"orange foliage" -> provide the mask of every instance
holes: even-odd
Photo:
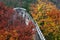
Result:
[[[48,37],[50,37],[50,39],[49,40],[55,40],[55,39],[58,39],[59,40],[60,37],[59,38],[56,37],[60,35],[60,10],[56,8],[56,6],[55,5],[53,5],[53,3],[50,2],[47,2],[47,3],[46,2],[43,2],[38,0],[38,3],[37,3],[31,6],[31,9],[32,9],[31,11],[31,14],[34,20],[37,22],[40,28],[40,27],[44,35],[47,36],[47,38],[46,39],[48,40]],[[52,33],[52,36],[50,37],[50,34]],[[51,37],[55,37],[51,39]],[[33,9],[33,8],[35,8]],[[35,6],[35,7],[34,7]],[[33,10],[33,11],[32,10]]]

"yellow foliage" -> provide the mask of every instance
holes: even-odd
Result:
[[[43,2],[41,1],[43,0],[36,0],[39,2],[33,5],[32,4],[30,8],[31,10],[31,14],[34,20],[37,22],[41,29],[44,35],[46,36],[47,35],[48,37],[51,32],[54,36],[56,35],[57,37],[59,33],[60,35],[60,28],[59,30],[60,26],[60,10],[56,8],[56,6],[52,4],[54,3],[48,2],[49,3]],[[46,0],[46,1],[47,1],[48,0]],[[33,11],[32,12],[32,10],[33,10]],[[58,25],[59,25],[59,26],[58,27]],[[55,36],[55,38],[56,38],[56,37]],[[50,40],[51,40],[51,39],[50,38]]]

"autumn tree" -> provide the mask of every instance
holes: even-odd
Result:
[[[52,3],[47,1],[47,0],[43,2],[43,0],[37,0],[37,3],[35,4],[31,4],[31,8],[30,6],[31,10],[31,14],[33,18],[38,24],[42,31],[47,40],[60,40],[59,37],[60,39],[59,35],[60,35],[59,31],[60,33],[59,29],[60,31],[59,27],[60,29],[60,13],[59,9],[57,9],[55,5]]]

